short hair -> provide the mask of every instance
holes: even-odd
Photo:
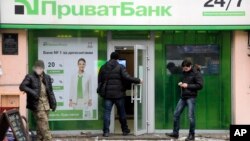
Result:
[[[110,56],[111,60],[112,59],[118,60],[119,58],[119,53],[117,52],[112,52]]]
[[[86,60],[84,58],[80,58],[79,60],[78,58],[78,65],[80,61],[84,61],[82,62],[86,63]]]
[[[190,59],[187,59],[183,60],[183,61],[181,65],[183,67],[190,67],[192,65],[192,61]]]
[[[169,62],[167,65],[168,70],[169,68],[173,68],[177,66],[172,62]]]

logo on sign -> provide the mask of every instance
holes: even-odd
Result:
[[[58,19],[62,19],[63,17],[70,16],[134,16],[143,17],[150,16],[148,17],[154,16],[158,16],[165,17],[172,16],[172,15],[171,11],[172,7],[171,5],[148,5],[150,6],[142,5],[138,5],[132,1],[121,1],[120,3],[112,5],[113,4],[100,4],[96,5],[90,4],[83,5],[85,4],[69,4],[65,2],[64,4],[58,3],[59,0],[31,0],[15,0],[16,5],[15,6],[15,14],[18,15],[22,15],[26,14],[29,15],[44,15],[42,16],[51,15],[57,17]]]
[[[25,8],[27,13],[29,15],[36,15],[40,12],[38,11],[39,9],[39,1],[37,0],[33,0],[33,5],[31,1],[25,0],[15,0],[16,3],[19,3],[23,5],[15,5],[15,14],[23,14],[21,15],[25,14],[24,10],[25,12]]]

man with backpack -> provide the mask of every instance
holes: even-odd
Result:
[[[202,89],[203,85],[203,80],[200,72],[200,68],[197,64],[193,67],[192,68],[192,63],[190,59],[185,59],[182,63],[182,67],[183,75],[182,80],[178,84],[181,90],[181,97],[176,107],[174,114],[174,128],[172,133],[166,133],[166,135],[174,138],[178,138],[179,136],[180,121],[180,117],[185,107],[188,107],[188,115],[190,123],[189,135],[188,136],[185,140],[186,141],[194,141],[195,139],[195,108],[196,98],[198,94],[198,91]]]
[[[104,94],[100,94],[100,92],[98,92],[104,99],[104,119],[103,136],[108,138],[109,134],[110,118],[112,108],[115,103],[116,106],[118,111],[120,124],[122,129],[123,135],[127,135],[131,132],[130,131],[127,124],[125,108],[124,104],[125,100],[125,94],[126,88],[124,84],[127,83],[134,83],[138,84],[141,83],[141,80],[130,76],[123,65],[118,64],[119,54],[116,52],[112,52],[110,56],[111,59],[101,67],[98,77],[98,87],[103,87],[97,89],[104,89],[102,93]]]

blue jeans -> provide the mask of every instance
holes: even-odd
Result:
[[[119,120],[121,125],[121,128],[123,132],[127,132],[128,131],[128,127],[127,124],[125,108],[124,103],[125,99],[124,98],[120,98],[118,99],[105,99],[104,102],[104,125],[103,132],[105,133],[109,133],[110,131],[109,132],[110,121],[110,117],[113,105],[115,104],[116,105],[119,116]]]
[[[195,98],[190,98],[186,99],[180,99],[175,110],[174,115],[174,127],[173,131],[175,134],[179,134],[180,124],[180,116],[182,113],[185,107],[188,106],[188,115],[190,123],[190,127],[189,132],[191,134],[195,134]]]

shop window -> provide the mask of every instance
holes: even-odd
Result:
[[[182,72],[181,65],[182,61],[186,58],[191,59],[193,63],[201,66],[201,73],[204,74],[219,74],[219,68],[220,64],[219,57],[219,46],[217,45],[168,45],[166,46],[167,50],[167,56],[166,54],[167,60],[167,64],[166,66],[168,75],[173,74],[179,74]]]
[[[72,30],[28,30],[29,48],[29,68],[31,72],[34,64],[37,59],[42,59],[45,63],[45,70],[53,79],[53,87],[57,102],[57,111],[50,113],[50,120],[51,130],[98,130],[102,129],[103,105],[103,100],[96,95],[97,76],[99,68],[107,61],[107,41],[106,32],[102,31]],[[29,113],[30,125],[30,129],[35,130],[35,120],[31,113]],[[79,74],[83,68],[84,70],[84,75]],[[86,61],[81,60],[80,63],[77,62],[82,58]],[[86,66],[81,68],[80,66]]]
[[[231,105],[230,101],[231,97],[231,86],[230,88],[231,80],[231,39],[231,32],[227,31],[165,31],[162,36],[162,40],[156,40],[156,70],[164,69],[167,73],[156,73],[156,79],[155,84],[157,87],[155,100],[156,106],[156,115],[155,114],[156,122],[156,129],[172,129],[174,110],[179,99],[181,91],[177,84],[178,84],[181,79],[181,75],[182,71],[181,66],[183,59],[188,58],[192,60],[194,64],[198,64],[201,65],[204,83],[203,88],[199,93],[196,105],[197,129],[227,129],[229,124],[231,123]],[[182,128],[189,128],[188,113],[186,109],[180,119]],[[159,116],[157,113],[163,113]],[[214,104],[210,104],[212,100]]]

